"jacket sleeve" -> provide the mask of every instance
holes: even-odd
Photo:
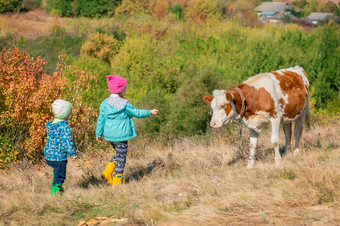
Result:
[[[144,110],[138,109],[133,106],[131,105],[133,104],[127,103],[126,109],[126,113],[132,117],[141,118],[147,117],[151,115],[151,111],[149,110]]]
[[[72,157],[76,156],[76,151],[74,147],[73,141],[72,140],[71,129],[69,125],[65,125],[61,130],[62,134],[62,143],[67,153]]]
[[[96,137],[102,137],[104,129],[105,122],[106,120],[106,116],[104,114],[103,108],[104,107],[100,106],[100,112],[99,116],[97,120],[96,133]]]

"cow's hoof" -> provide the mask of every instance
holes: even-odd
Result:
[[[298,148],[294,150],[294,156],[297,156],[299,153],[299,148]]]
[[[281,156],[277,157],[275,157],[275,165],[277,166],[281,166],[282,160],[281,161]]]

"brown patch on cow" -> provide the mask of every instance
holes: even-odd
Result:
[[[206,104],[211,105],[211,103],[214,97],[213,95],[208,95],[204,96],[203,100]]]
[[[285,107],[285,103],[286,104],[284,100],[281,98],[279,101],[280,104],[282,109],[286,108]]]
[[[231,90],[227,90],[227,95],[228,93],[231,97],[231,93],[233,96],[232,101],[235,105],[237,113],[239,114],[241,113],[242,101],[241,97],[237,91],[233,89]]]
[[[233,101],[233,97],[230,93],[226,92],[226,98],[228,102],[226,103],[231,103]]]
[[[229,115],[232,109],[231,105],[229,104],[225,104],[225,105],[224,109],[227,115]]]
[[[290,118],[294,118],[301,113],[302,110],[305,104],[307,96],[307,91],[306,93],[305,85],[300,75],[292,71],[287,70],[282,72],[282,74],[280,74],[276,72],[272,72],[272,74],[274,74],[276,78],[279,82],[283,94],[288,96],[288,103],[285,103],[284,110],[284,117]],[[280,99],[280,101],[282,107],[282,103]]]
[[[231,94],[227,92],[226,93],[227,104],[225,104],[224,109],[227,115],[229,115],[232,109],[231,104],[229,103],[233,102],[233,98]]]
[[[267,112],[270,116],[271,117],[277,117],[277,113],[276,113],[274,101],[269,93],[263,88],[257,89],[246,84],[242,84],[238,86],[237,86],[242,92],[246,100],[246,107],[244,115],[245,119],[248,120],[250,116],[254,115],[258,111],[262,111]],[[232,93],[234,97],[234,101],[238,114],[240,114],[242,106],[242,101],[240,96],[236,90],[229,90],[226,92]]]

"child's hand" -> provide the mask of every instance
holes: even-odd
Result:
[[[154,109],[152,110],[151,111],[151,115],[156,115],[157,114],[159,110],[155,109]]]
[[[96,141],[99,142],[103,141],[102,140],[102,138],[100,137],[96,137]]]
[[[74,156],[73,155],[72,160],[74,160],[78,157],[76,156]]]

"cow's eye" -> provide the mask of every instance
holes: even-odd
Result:
[[[220,109],[224,109],[225,108],[225,104],[223,105],[222,106],[221,104]]]

